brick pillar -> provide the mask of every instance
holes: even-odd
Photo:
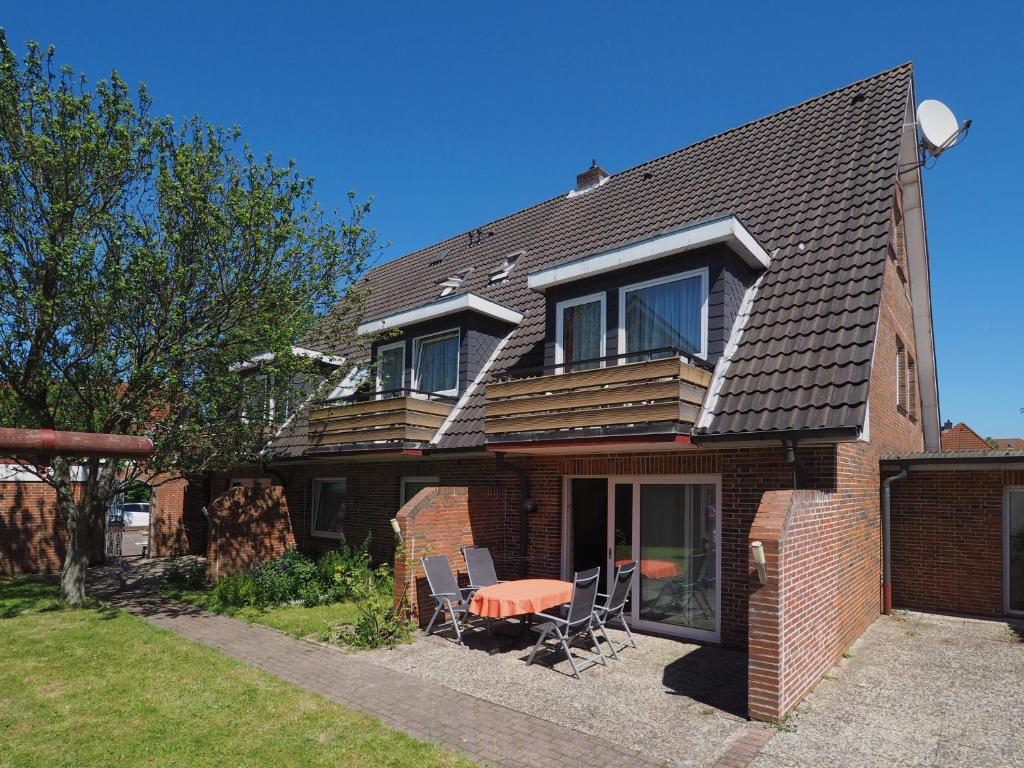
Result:
[[[782,710],[782,605],[780,583],[780,549],[792,500],[793,490],[765,492],[749,534],[750,540],[762,542],[766,562],[767,584],[761,584],[748,546],[749,572],[752,589],[748,604],[748,716],[756,720],[777,720]]]
[[[404,543],[396,551],[394,568],[395,578],[395,602],[407,598],[412,617],[419,619],[422,625],[428,619],[435,607],[419,559],[424,556],[446,554],[456,575],[465,571],[465,564],[459,548],[476,545],[470,520],[470,493],[467,487],[433,487],[420,490],[396,515]]]

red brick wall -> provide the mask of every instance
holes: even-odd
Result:
[[[368,531],[372,533],[372,552],[377,562],[390,562],[394,556],[394,537],[389,521],[398,513],[401,476],[437,476],[442,486],[479,489],[471,498],[473,539],[477,545],[490,547],[500,576],[518,577],[520,501],[522,497],[519,474],[512,467],[519,467],[527,478],[537,509],[528,517],[529,575],[535,577],[560,577],[564,475],[648,475],[721,474],[722,482],[722,644],[745,649],[749,584],[747,574],[749,530],[764,491],[793,488],[793,470],[779,445],[714,451],[688,449],[664,452],[562,456],[508,457],[503,464],[490,457],[439,460],[341,461],[291,468],[279,466],[273,476],[282,479],[292,527],[298,546],[314,550],[336,546],[336,541],[311,535],[311,485],[314,477],[347,477],[349,496],[344,533],[350,541],[360,543]],[[836,448],[829,446],[797,448],[813,487],[826,491],[836,490]],[[214,493],[227,486],[228,476],[216,483]]]
[[[396,515],[404,542],[395,555],[395,601],[407,600],[411,616],[419,618],[421,625],[425,625],[436,607],[420,561],[422,557],[443,554],[447,555],[453,571],[464,583],[466,568],[460,548],[481,545],[475,540],[473,516],[475,512],[486,515],[490,507],[485,488],[483,498],[474,499],[478,504],[472,504],[471,493],[468,487],[437,487],[420,490]]]
[[[907,284],[901,279],[895,261],[889,259],[885,270],[876,336],[872,374],[869,393],[870,413],[870,439],[881,455],[896,452],[913,452],[923,450],[924,444],[920,402],[920,382],[916,381],[917,386],[913,398],[917,405],[916,418],[897,409],[897,335],[903,342],[906,349],[916,362],[920,359],[917,349],[912,310]]]
[[[201,511],[207,500],[205,483],[177,479],[164,481],[153,479],[154,490],[152,500],[151,516],[150,557],[163,557],[184,554],[205,554],[207,546],[207,522]]]
[[[10,576],[25,573],[40,573],[57,572],[61,570],[67,547],[67,534],[64,518],[56,503],[56,491],[45,482],[10,482],[0,482],[0,575]],[[103,562],[103,529],[97,531],[91,563]]]
[[[211,533],[207,555],[211,578],[216,579],[234,572],[278,557],[288,548],[296,545],[286,497],[281,486],[236,488],[214,500],[209,507]]]
[[[211,490],[214,497],[224,492],[231,478],[268,476],[283,487],[297,546],[315,553],[337,548],[337,539],[316,536],[312,531],[313,480],[317,478],[338,477],[347,479],[348,497],[343,533],[352,545],[362,544],[368,534],[372,537],[370,550],[375,562],[393,562],[395,549],[395,538],[389,522],[400,509],[401,477],[437,477],[441,486],[450,486],[492,489],[496,499],[489,517],[478,519],[476,535],[491,548],[499,572],[514,572],[518,546],[519,483],[516,474],[490,456],[473,458],[368,460],[328,461],[314,465],[293,466],[280,465],[271,473],[260,473],[257,468],[239,470],[214,479]]]
[[[1004,488],[1009,485],[1024,485],[1024,472],[981,467],[968,469],[912,469],[907,478],[892,485],[891,514],[893,602],[896,607],[927,611],[994,617],[1003,615],[1003,522]]]

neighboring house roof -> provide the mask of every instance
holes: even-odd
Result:
[[[992,440],[995,444],[995,449],[1000,450],[1019,450],[1024,451],[1024,438],[992,438]]]
[[[734,215],[773,257],[752,302],[749,318],[727,368],[705,432],[710,436],[772,431],[860,429],[865,421],[871,365],[905,113],[912,94],[912,66],[908,63],[769,116],[746,124],[615,175],[585,194],[562,195],[377,267],[366,278],[370,288],[365,317],[371,319],[438,299],[440,282],[454,275],[464,275],[456,292],[473,293],[524,315],[492,366],[491,374],[543,362],[544,296],[527,288],[527,274],[543,267],[600,252],[725,215]],[[469,447],[483,443],[483,387],[477,387],[444,433],[438,447]],[[294,455],[306,445],[305,416],[280,432],[271,449],[274,454]],[[328,354],[347,354],[333,336],[331,313],[301,344]],[[490,273],[516,251],[525,251],[506,280],[491,282]]]
[[[960,422],[948,428],[944,428],[941,433],[941,447],[943,451],[972,450],[991,450],[992,446],[965,423]]]

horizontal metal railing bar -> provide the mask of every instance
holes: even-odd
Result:
[[[664,347],[648,350],[644,350],[547,365],[513,369],[495,376],[491,381],[498,382],[505,382],[557,373],[569,373],[590,369],[581,367],[613,361],[627,359],[631,362],[648,362],[652,360],[673,356],[683,359],[690,365],[707,370],[713,370],[713,366],[706,361],[678,347]],[[659,354],[663,357],[653,357]]]
[[[376,400],[385,400],[411,396],[433,401],[454,405],[457,401],[457,397],[439,394],[411,388],[398,388],[369,392],[359,392],[343,397],[320,401],[318,408],[334,407],[349,404],[368,402]]]

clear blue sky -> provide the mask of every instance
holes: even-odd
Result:
[[[129,82],[146,82],[159,112],[179,116],[198,112],[215,123],[240,125],[254,149],[297,161],[303,171],[319,180],[319,197],[327,207],[340,203],[348,188],[377,199],[372,222],[387,241],[389,259],[566,190],[593,156],[612,173],[908,60],[915,64],[919,98],[942,98],[961,117],[975,120],[969,139],[925,174],[942,417],[967,421],[985,436],[1024,436],[1024,295],[1024,265],[1018,232],[1024,211],[1021,153],[1024,130],[1024,14],[1019,3],[813,3],[781,13],[775,3],[468,3],[212,2],[97,2],[8,3],[0,20],[15,47],[30,39],[57,46],[59,58],[97,80],[116,67]]]

